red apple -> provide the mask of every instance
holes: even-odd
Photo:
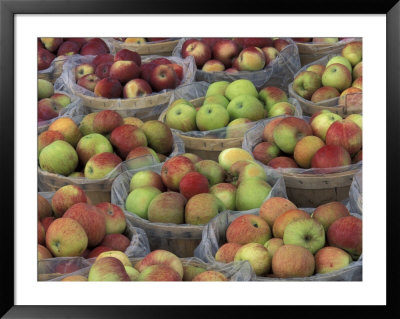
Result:
[[[311,168],[330,168],[342,166],[346,166],[351,164],[351,158],[349,154],[343,147],[336,145],[325,145],[316,152],[312,159],[311,164]]]
[[[66,56],[71,55],[78,54],[80,49],[80,45],[75,42],[71,41],[66,41],[62,43],[58,49],[57,54],[57,56],[68,55]]]
[[[113,63],[114,61],[114,57],[112,54],[106,53],[105,54],[101,54],[96,56],[92,61],[91,64],[95,67],[103,63]]]
[[[95,74],[89,74],[84,76],[77,81],[77,84],[83,87],[88,90],[93,92],[97,84],[101,79],[100,77],[99,77]]]
[[[38,204],[38,220],[42,221],[44,218],[49,217],[53,215],[52,208],[50,204],[44,197],[39,194],[37,194]]]
[[[52,207],[55,217],[62,217],[67,210],[73,205],[77,203],[87,203],[88,199],[83,189],[76,185],[65,185],[57,190],[54,194],[51,203]]]
[[[174,89],[176,86],[176,81],[177,77],[175,72],[173,68],[168,65],[158,65],[152,70],[149,83],[155,91],[160,91],[166,89]]]
[[[351,157],[361,150],[362,146],[362,131],[360,127],[352,121],[348,120],[334,122],[329,128],[326,135],[326,145],[337,145],[341,146],[348,151]]]
[[[110,77],[102,79],[96,84],[94,91],[95,95],[98,96],[106,98],[118,98],[120,97],[122,92],[122,88],[121,83],[117,80]]]
[[[194,195],[202,193],[207,193],[209,192],[209,188],[208,179],[203,175],[197,172],[191,172],[184,175],[179,184],[180,193],[184,196],[187,200],[194,196]]]
[[[299,167],[293,159],[289,157],[285,156],[279,156],[273,159],[268,162],[268,166],[269,166],[275,169],[280,168],[299,168]]]
[[[41,220],[41,222],[45,230],[46,233],[50,225],[55,219],[53,216],[49,216],[44,218]]]
[[[345,205],[339,202],[335,201],[331,202],[325,204],[319,205],[314,211],[311,216],[311,217],[315,219],[323,225],[325,232],[327,231],[332,223],[338,219],[342,217],[349,216],[350,214],[348,210]]]
[[[186,58],[188,56],[193,56],[196,64],[197,68],[201,69],[205,62],[211,59],[212,54],[211,49],[209,46],[200,40],[192,39],[191,39],[184,41],[181,52],[183,58]]]
[[[277,39],[273,40],[273,46],[280,52],[287,46],[290,44],[289,42],[283,39]]]
[[[270,162],[269,161],[276,157],[280,155],[280,150],[275,144],[268,142],[262,142],[258,144],[257,144],[253,150],[253,155],[255,159],[261,162],[266,165]]]
[[[114,250],[109,247],[103,246],[101,245],[96,247],[92,250],[91,250],[87,257],[88,259],[93,258],[97,258],[101,253],[109,251],[110,251]]]
[[[126,228],[126,219],[124,213],[121,208],[111,203],[107,202],[103,202],[96,204],[96,207],[100,209],[103,213],[105,217],[106,229],[106,235],[109,234],[119,233],[120,234],[124,232]]]
[[[107,46],[104,41],[98,38],[95,38],[90,40],[85,44],[83,45],[80,51],[81,56],[82,55],[98,55],[102,54],[109,53],[109,50]]]
[[[263,245],[265,242],[271,238],[271,230],[268,224],[260,217],[255,215],[249,214],[240,216],[230,223],[226,231],[226,238],[228,243],[235,243],[243,245],[250,243],[258,243]]]
[[[42,43],[44,46],[44,48],[51,52],[55,52],[64,41],[63,38],[40,38]]]
[[[190,172],[195,172],[196,170],[194,165],[191,160],[186,157],[182,156],[175,156],[164,163],[161,170],[161,177],[164,184],[170,189],[175,191],[179,191],[179,186],[180,182],[185,175]]]
[[[95,71],[95,75],[101,79],[103,79],[109,77],[110,77],[110,72],[113,62],[104,62],[106,63],[101,63],[96,66]]]
[[[172,63],[169,59],[165,58],[157,58],[153,60],[151,60],[151,63],[156,64],[154,65],[172,64]]]
[[[103,240],[100,244],[101,246],[105,246],[111,248],[111,250],[115,250],[119,251],[124,252],[130,244],[130,239],[124,235],[119,233],[116,233],[112,234],[106,234],[106,235]]]
[[[152,89],[148,82],[142,79],[133,79],[126,83],[123,89],[123,97],[126,98],[130,98],[141,97],[152,94]]]
[[[219,262],[225,263],[229,263],[234,261],[235,254],[242,245],[237,243],[225,243],[218,249],[215,255],[215,260]]]
[[[111,132],[110,139],[111,144],[116,148],[117,152],[121,157],[125,159],[129,152],[137,147],[142,146],[147,146],[147,139],[143,131],[139,128],[133,125],[126,124],[117,127]]]
[[[181,65],[174,63],[168,65],[173,68],[176,74],[178,79],[181,80],[183,80],[184,73],[183,68]]]
[[[118,51],[117,51],[114,57],[114,61],[132,61],[136,63],[136,65],[140,67],[141,65],[141,56],[136,52],[126,49],[122,49]]]
[[[37,56],[38,70],[43,70],[49,68],[51,64],[51,62],[55,59],[55,55],[43,48],[39,48],[38,51]]]
[[[118,80],[122,83],[125,83],[132,79],[138,78],[140,74],[140,67],[133,61],[115,61],[112,65],[110,71],[110,77]]]
[[[279,51],[273,47],[271,46],[272,47],[266,46],[268,47],[263,47],[261,48],[265,56],[265,65],[269,65],[272,61],[276,59],[276,58],[279,54]]]
[[[237,44],[232,40],[228,39],[221,39],[215,43],[212,49],[212,52],[214,59],[218,60],[224,64],[225,68],[228,68],[232,66],[232,59],[237,56],[239,55],[239,48]]]
[[[94,132],[101,134],[106,134],[110,133],[116,128],[122,125],[123,125],[123,119],[120,114],[113,110],[104,110],[97,113],[96,114],[93,119],[93,124],[92,122]]]
[[[225,68],[224,64],[220,61],[215,59],[211,59],[211,60],[206,61],[201,70],[205,72],[220,72],[225,70]]]
[[[89,63],[81,63],[75,67],[75,80],[77,81],[84,76],[88,74],[93,74],[95,73],[95,69],[93,65]]]

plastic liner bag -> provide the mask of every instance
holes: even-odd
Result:
[[[339,97],[334,98],[322,101],[315,103],[309,100],[307,100],[298,95],[293,88],[293,81],[288,85],[289,95],[294,98],[298,100],[302,104],[307,104],[312,106],[333,107],[339,107],[338,102],[339,104]],[[330,54],[323,57],[315,61],[310,63],[303,66],[298,70],[294,76],[294,78],[300,73],[306,71],[306,69],[312,65],[320,64],[322,65],[326,65],[330,59],[336,56],[340,56],[340,51],[339,54]],[[349,102],[354,102],[353,99],[362,97],[362,93],[353,93],[348,95],[345,104],[346,107]],[[348,106],[347,109],[353,111],[354,106]],[[351,100],[349,99],[349,95],[354,98]]]
[[[156,41],[148,41],[142,44],[126,43],[117,39],[113,38],[107,38],[107,40],[111,42],[113,46],[113,50],[112,54],[114,54],[121,49],[126,49],[137,52],[141,55],[159,54],[163,54],[172,53],[172,48],[179,38],[169,38]]]
[[[61,109],[58,116],[49,120],[38,122],[38,133],[41,133],[48,129],[51,123],[52,123],[57,119],[61,117],[68,116],[70,116],[70,114],[79,115],[79,110],[83,109],[83,103],[81,99],[70,92],[61,90],[57,90],[57,88],[55,88],[54,92],[57,93],[61,93],[69,96],[72,102],[65,107]],[[84,114],[85,113],[80,113],[80,114]]]
[[[199,246],[195,250],[195,257],[199,258],[212,265],[216,265],[225,264],[215,260],[215,255],[221,245],[222,246],[226,241],[226,231],[231,222],[242,215],[249,214],[249,212],[240,212],[224,211],[214,218],[204,227],[202,235],[202,240]],[[310,277],[292,278],[276,278],[270,277],[256,276],[251,280],[258,281],[362,281],[362,254],[357,261],[354,261],[347,267],[337,271],[325,274],[316,274]],[[362,216],[356,213],[351,210],[351,204],[347,202],[346,206],[349,210],[351,215],[356,217],[362,220]],[[315,208],[299,208],[311,215]],[[259,209],[250,213],[254,215],[258,215]],[[281,196],[286,198],[286,196]]]
[[[256,124],[263,120],[248,123],[240,124],[229,127],[224,127],[224,128],[206,131],[193,131],[185,132],[174,129],[170,129],[180,135],[199,138],[213,138],[218,139],[235,138],[239,138],[243,137],[245,132]],[[182,98],[188,100],[194,100],[205,97],[208,87],[211,84],[206,82],[195,82],[181,87],[175,90],[172,95],[170,101],[168,105],[171,105],[174,101]],[[295,116],[302,116],[302,109],[300,105],[296,99],[290,98],[288,100],[295,108]],[[165,122],[165,116],[167,109],[160,115],[159,121]]]
[[[90,55],[85,56],[79,55],[74,55],[64,63],[62,74],[55,83],[61,87],[66,86],[69,90],[75,94],[87,96],[89,98],[95,98],[99,101],[104,101],[104,103],[108,103],[107,109],[112,110],[116,110],[124,113],[120,115],[129,116],[135,116],[137,114],[150,107],[155,108],[152,112],[158,114],[159,114],[169,101],[170,96],[173,91],[169,89],[158,92],[154,92],[150,95],[139,98],[125,99],[121,98],[113,99],[108,99],[95,96],[95,93],[82,87],[77,84],[75,78],[75,67],[80,64],[85,63],[91,63],[96,56]],[[176,57],[168,57],[153,55],[142,56],[142,64],[158,58],[167,58],[174,63],[183,66],[183,80],[178,88],[182,85],[188,84],[194,81],[196,66],[195,66],[193,57],[188,57],[184,59]]]
[[[281,174],[325,174],[336,173],[354,170],[361,169],[362,165],[362,161],[354,164],[332,168],[311,168],[307,169],[299,168],[282,168],[274,169],[258,161],[255,161],[266,168],[266,172],[275,171]],[[242,148],[252,154],[253,150],[255,146],[263,141],[262,139],[263,131],[265,127],[273,118],[258,122],[257,124],[246,132],[242,145]],[[305,120],[309,123],[311,117],[305,116],[300,117]],[[285,116],[278,116],[282,118],[290,116],[283,115]]]
[[[221,72],[207,72],[197,69],[196,74],[196,81],[204,81],[211,83],[224,80],[225,81],[231,82],[238,79],[247,79],[253,82],[258,89],[259,89],[265,86],[280,86],[286,89],[288,85],[294,78],[294,74],[300,69],[301,65],[298,49],[294,41],[289,38],[281,38],[291,43],[283,49],[279,54],[276,59],[262,70],[258,71],[240,71],[236,74],[230,74],[223,71]],[[172,54],[175,56],[181,57],[181,52],[184,42],[191,38],[181,38]]]
[[[207,270],[212,270],[220,272],[225,275],[228,279],[228,281],[249,281],[255,278],[255,274],[252,268],[248,262],[243,262],[224,264],[219,265],[213,264],[209,264],[199,259],[200,258],[191,257],[189,258],[180,258],[183,266],[188,266],[188,265],[205,268]],[[72,273],[63,275],[50,280],[51,281],[60,281],[64,278],[73,275],[79,275],[83,276],[87,278],[90,270],[90,265],[82,269],[76,271]],[[130,258],[132,265],[134,265],[143,258]]]
[[[358,214],[362,215],[362,170],[360,169],[354,176],[353,181],[350,187],[349,195],[350,199],[350,203],[352,210]]]
[[[146,155],[128,160],[123,162],[118,165],[104,177],[100,179],[88,179],[84,177],[69,177],[58,174],[47,172],[41,169],[38,164],[38,185],[39,191],[53,191],[55,187],[59,188],[65,185],[71,184],[80,186],[85,191],[103,191],[111,190],[111,186],[113,181],[118,175],[127,170],[131,169],[144,168],[158,163],[154,157],[150,155]],[[168,158],[182,154],[185,152],[184,142],[175,134],[173,134],[174,143],[172,152],[168,156]],[[80,115],[71,118],[78,126],[85,115]]]

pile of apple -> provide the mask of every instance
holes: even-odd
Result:
[[[65,277],[60,281],[230,281],[222,272],[214,270],[208,270],[203,267],[191,264],[190,262],[184,262],[171,252],[164,250],[154,250],[138,261],[135,260],[131,261],[125,254],[118,252],[109,252],[103,253],[97,257],[94,263],[90,268],[87,277],[83,275],[73,275]]]
[[[309,124],[305,119],[296,117],[279,117],[268,122],[264,128],[262,135],[262,141],[253,148],[252,152],[255,159],[273,168],[283,168],[324,169],[323,171],[327,173],[331,171],[336,167],[345,166],[356,163],[362,160],[362,114],[353,114],[349,115],[343,120],[341,116],[326,110],[322,110],[314,114],[311,118]]]
[[[109,53],[110,51],[106,43],[102,39],[98,38],[38,38],[38,70],[42,70],[46,69],[50,67],[51,63],[56,57],[61,56],[68,56],[76,54],[85,55],[96,55]]]
[[[322,37],[308,38],[304,37],[306,38],[290,38],[294,41],[300,43],[319,44],[333,44],[338,43],[338,42],[349,38],[328,37]]]
[[[46,80],[42,79],[38,79],[38,122],[46,121],[54,118],[58,116],[60,111],[71,103],[71,99],[67,94],[61,93],[54,93],[54,87],[52,83]]]
[[[171,104],[166,112],[165,123],[171,128],[186,132],[199,130],[202,131],[208,131],[227,127],[226,137],[242,137],[251,124],[245,125],[249,123],[267,118],[285,114],[290,115],[295,115],[295,106],[288,102],[287,94],[280,88],[273,86],[269,86],[258,91],[252,82],[246,79],[239,79],[232,82],[222,81],[218,81],[210,84],[206,92],[205,98],[202,106],[196,109],[189,100],[182,99],[178,99]],[[236,125],[241,125],[241,130],[237,129]]]
[[[241,211],[259,208],[270,192],[272,187],[267,182],[267,176],[263,168],[253,160],[251,154],[241,148],[230,148],[221,152],[217,162],[212,160],[203,160],[197,155],[189,153],[173,157],[164,163],[159,174],[153,170],[143,170],[134,174],[130,180],[129,193],[125,200],[125,207],[127,211],[151,222],[200,225],[206,224],[219,213],[225,210],[237,210]]]
[[[140,119],[132,117],[122,118],[115,110],[106,110],[95,113],[91,113],[85,116],[78,126],[71,117],[61,117],[57,119],[43,132],[38,137],[38,155],[40,168],[45,171],[71,177],[84,177],[88,179],[100,179],[104,177],[122,162],[147,155],[151,155],[156,162],[164,161],[173,149],[174,140],[170,128],[160,121],[152,120],[143,123]],[[141,167],[151,165],[153,161],[149,162],[149,157],[145,157]]]
[[[226,229],[226,243],[219,248],[215,255],[215,260],[224,263],[247,260],[253,268],[257,276],[285,278],[296,277],[308,277],[314,274],[325,274],[345,268],[352,262],[358,260],[362,252],[362,220],[350,214],[346,206],[339,202],[332,202],[318,206],[311,215],[295,206],[291,201],[281,197],[272,197],[263,203],[259,211],[258,215],[246,214],[236,218]]]
[[[119,38],[114,38],[115,40],[126,43],[127,44],[138,44],[136,45],[145,44],[151,42],[156,42],[169,40],[171,38],[153,38],[135,37],[117,37]]]
[[[131,241],[125,234],[127,224],[124,212],[117,206],[108,202],[102,202],[92,206],[89,199],[81,187],[74,185],[66,185],[57,190],[54,194],[50,202],[38,193],[38,260],[46,259],[56,257],[73,257],[80,256],[84,258],[92,258],[96,257],[103,252],[116,250],[124,253]],[[66,272],[65,267],[69,263],[68,273],[76,270],[77,265],[67,261],[57,265],[55,272],[62,273]]]
[[[169,59],[162,57],[154,59],[146,63],[142,63],[142,58],[138,53],[127,49],[121,49],[114,55],[107,53],[97,55],[91,63],[81,63],[75,67],[75,79],[77,84],[92,92],[97,96],[110,99],[117,98],[131,98],[142,97],[167,89],[175,89],[181,82],[183,78],[183,67],[176,63],[171,62]]]
[[[182,57],[193,56],[198,69],[207,72],[225,72],[235,74],[241,71],[255,71],[262,70],[272,62],[286,46],[291,43],[283,39],[259,38],[233,38],[229,39],[217,38],[210,38],[194,39],[192,38],[185,41],[182,46],[181,53]]]
[[[343,47],[341,55],[330,58],[326,65],[320,64],[314,64],[310,66],[304,71],[299,73],[295,78],[293,84],[293,88],[296,93],[303,98],[316,103],[334,98],[339,97],[339,105],[346,105],[346,94],[362,93],[362,42],[358,41],[354,41],[347,44]]]

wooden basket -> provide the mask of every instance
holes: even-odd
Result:
[[[307,64],[311,63],[327,55],[332,54],[340,54],[343,48],[348,42],[338,42],[334,44],[312,43],[301,43],[297,42],[296,44],[298,48],[301,64],[303,66]]]
[[[238,147],[240,148],[242,144],[243,137],[231,138],[221,139],[223,138],[210,138],[192,137],[180,134],[178,134],[180,138],[184,141],[185,147],[185,151],[189,153],[193,153],[199,156],[203,159],[218,161],[218,157],[221,151],[228,148]],[[199,97],[201,98],[194,99],[190,101],[195,107],[201,106],[203,104],[205,97]],[[164,122],[167,110],[166,110],[160,115],[159,120]]]
[[[327,110],[339,115],[342,117],[345,117],[350,114],[358,114],[362,113],[362,106],[353,107],[353,106],[342,105],[330,106],[326,106],[318,105],[310,101],[301,98],[293,89],[292,82],[289,86],[289,97],[296,99],[299,103],[303,111],[304,115],[308,115],[310,116],[319,111],[323,110]],[[353,96],[358,95],[362,95],[362,93],[356,93],[352,94],[348,94]]]
[[[63,70],[63,65],[67,58],[65,57],[61,58],[56,58],[54,61],[54,67],[52,71],[47,72],[43,73],[38,73],[37,75],[38,79],[43,79],[48,81],[54,84],[55,82],[60,76]]]
[[[38,177],[44,191],[56,191],[60,188],[67,185],[77,185],[83,189],[93,205],[95,205],[101,202],[111,202],[111,187],[115,177],[109,179],[95,180],[91,183],[87,183],[83,184],[78,182],[82,180],[88,181],[86,179],[72,178],[58,174],[50,173],[46,171],[41,170],[38,166]]]
[[[155,42],[150,42],[142,44],[127,43],[116,40],[112,42],[116,51],[123,49],[127,49],[136,52],[141,55],[153,55],[170,56],[178,43],[180,39],[174,40]]]
[[[355,173],[359,171],[358,169],[344,172],[325,174],[295,174],[283,173],[283,177],[285,182],[288,199],[292,201],[297,207],[316,207],[325,203],[336,201],[341,201],[347,199],[349,196],[349,191]]]

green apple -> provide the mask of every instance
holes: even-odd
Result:
[[[362,42],[360,41],[355,41],[347,44],[346,44],[342,50],[342,56],[346,58],[351,64],[353,66],[357,65],[362,59]]]
[[[161,194],[160,190],[154,187],[150,186],[143,187],[137,188],[130,192],[125,201],[125,206],[126,210],[134,214],[135,214],[144,219],[148,219],[148,208],[151,202],[157,195]]]
[[[360,127],[361,130],[362,128],[362,115],[360,114],[352,114],[348,115],[345,119],[345,120],[349,120],[352,121]]]
[[[269,194],[271,190],[271,186],[266,182],[260,179],[248,179],[240,183],[237,189],[236,196],[236,209],[241,211],[246,210],[254,209],[255,208],[259,208]]]
[[[314,254],[325,245],[325,234],[324,227],[316,220],[311,218],[309,219],[300,219],[292,222],[287,225],[284,231],[283,238],[283,243],[286,245],[294,245],[301,246],[309,250],[313,254]]]
[[[38,100],[40,100],[44,98],[50,98],[54,93],[54,88],[52,83],[46,80],[42,79],[38,79]]]
[[[225,109],[228,105],[229,103],[229,100],[224,96],[220,94],[214,94],[216,95],[211,95],[206,97],[203,103],[203,105],[210,104],[219,104],[225,107]]]
[[[271,107],[277,103],[282,102],[287,102],[288,98],[285,92],[281,89],[277,87],[273,86],[270,86],[263,88],[260,90],[258,98],[265,104],[265,107],[268,112],[270,111]]]
[[[171,108],[176,105],[180,104],[184,104],[194,107],[192,103],[189,101],[183,98],[181,98],[176,100],[172,103],[171,103],[169,107]]]
[[[208,104],[203,106],[197,111],[196,118],[196,125],[200,131],[207,131],[222,128],[226,126],[229,122],[229,114],[227,110],[222,106],[218,104]]]
[[[295,113],[295,108],[291,103],[285,102],[281,102],[274,104],[271,108],[268,113],[268,117],[275,117],[281,115],[294,115]]]
[[[197,112],[195,108],[184,103],[180,103],[170,107],[166,113],[165,119],[165,123],[171,128],[179,130],[185,132],[196,130],[196,116]]]
[[[79,158],[84,166],[87,162],[93,155],[105,152],[113,153],[113,149],[111,144],[107,138],[100,134],[96,133],[92,133],[84,136],[80,139],[77,145],[76,150]]]
[[[352,261],[352,257],[348,253],[341,249],[336,247],[326,246],[328,247],[321,248],[315,255],[315,272],[322,274],[328,273],[342,269],[348,266]]]
[[[225,95],[225,92],[227,87],[230,83],[226,81],[216,81],[218,82],[211,83],[208,88],[206,92],[206,97],[218,94],[223,95]]]
[[[338,63],[333,63],[325,69],[322,78],[322,86],[328,86],[336,88],[340,92],[341,92],[348,88],[352,85],[352,74],[347,67],[342,64]]]
[[[266,112],[262,103],[255,97],[251,95],[241,95],[233,98],[229,103],[227,107],[227,110],[229,114],[231,121],[235,119],[242,118],[246,118],[252,121],[257,121],[266,118]]]
[[[309,100],[310,100],[314,92],[321,87],[321,78],[317,73],[309,71],[303,71],[298,74],[295,78],[293,84],[293,88],[295,92],[303,98]]]
[[[52,173],[54,173],[66,176],[73,172],[78,165],[78,156],[75,150],[69,143],[62,140],[57,140],[42,149],[39,156],[39,164],[42,170]]]
[[[215,161],[211,160],[202,160],[196,163],[195,162],[195,167],[196,171],[200,173],[206,177],[209,183],[210,187],[216,184],[224,182],[225,178],[225,171],[223,167]]]
[[[351,74],[352,70],[352,66],[348,59],[342,56],[335,56],[330,59],[326,65],[326,68],[335,63],[338,63],[343,65],[347,67]]]
[[[93,123],[94,117],[98,114],[94,112],[84,116],[84,117],[80,123],[79,126],[79,128],[83,136],[93,133],[95,133],[95,131],[93,127]]]
[[[311,126],[313,134],[321,139],[325,142],[326,134],[328,130],[332,123],[342,120],[341,116],[337,114],[330,112],[323,112],[314,117],[312,121],[311,122]]]
[[[236,208],[236,187],[230,183],[220,183],[213,185],[210,189],[210,193],[217,197],[218,198],[222,201],[226,209],[231,210],[235,210]]]
[[[249,80],[245,79],[238,79],[229,84],[226,88],[225,95],[229,100],[231,100],[240,95],[249,95],[253,96],[257,98],[258,97],[258,93],[256,88],[254,84]]]
[[[272,258],[268,251],[262,244],[256,243],[249,243],[239,248],[234,257],[234,261],[248,261],[252,267],[256,275],[259,276],[267,274],[270,272],[272,263]]]

